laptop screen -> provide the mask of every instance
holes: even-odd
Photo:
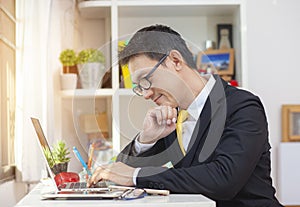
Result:
[[[49,145],[47,140],[45,136],[39,121],[38,119],[30,117],[38,137],[40,147],[42,151],[43,156],[46,162],[48,171],[52,179],[53,177],[54,179],[54,173],[51,169],[50,166],[51,166],[49,162],[51,162],[55,164],[55,161]]]

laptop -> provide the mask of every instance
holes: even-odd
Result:
[[[42,194],[42,198],[46,199],[49,198],[53,199],[57,198],[72,199],[98,199],[109,198],[107,199],[121,198],[126,191],[128,195],[128,189],[120,189],[110,188],[106,184],[106,182],[99,182],[95,187],[91,188],[86,188],[86,182],[66,183],[61,187],[57,186],[54,178],[55,176],[49,165],[43,150],[47,149],[51,154],[51,150],[43,131],[39,120],[35,118],[31,117],[31,120],[35,130],[38,138],[38,142],[47,167],[47,171],[49,172],[50,178],[55,190],[54,192]],[[53,155],[52,157],[54,162]]]

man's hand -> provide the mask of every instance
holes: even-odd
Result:
[[[164,137],[165,137],[175,130],[176,127],[177,111],[176,109],[169,106],[159,106],[149,110],[147,113],[143,123],[143,129],[140,134],[138,141],[142,143],[153,143]]]
[[[94,172],[92,176],[88,181],[87,186],[89,187],[93,185],[102,180],[108,180],[120,185],[128,186],[132,186],[134,185],[133,180],[133,176],[135,169],[121,162],[117,162],[108,165],[104,165],[97,168]]]

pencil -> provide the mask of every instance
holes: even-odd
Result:
[[[90,146],[89,153],[88,165],[88,169],[92,170],[91,169],[92,161],[94,150],[94,144],[93,142]]]

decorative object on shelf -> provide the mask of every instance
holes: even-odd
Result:
[[[105,58],[102,52],[96,49],[89,48],[91,49],[86,49],[81,51],[78,55],[77,64],[78,62],[79,70],[79,74],[82,87],[82,88],[87,89],[96,89],[100,87],[101,85],[103,77],[106,71],[105,70]]]
[[[77,56],[74,50],[70,49],[64,49],[60,54],[59,59],[63,66],[63,73],[73,73],[78,74],[77,63]]]
[[[52,171],[55,175],[61,172],[66,172],[68,167],[68,164],[70,160],[69,153],[70,155],[70,152],[66,145],[64,141],[60,140],[54,145],[52,150],[51,151],[48,147],[44,147],[43,150],[43,151]]]
[[[76,89],[78,78],[77,74],[71,73],[64,73],[66,74],[62,74],[60,75],[61,85],[61,89],[64,90],[72,90]]]
[[[218,49],[228,49],[233,48],[232,33],[232,25],[230,24],[219,24],[217,25],[218,43]]]
[[[124,84],[124,88],[132,88],[133,86],[133,84],[131,78],[130,72],[128,66],[128,64],[124,65],[122,65],[121,68],[123,79]]]
[[[238,87],[239,85],[237,80],[230,80],[229,83],[231,86]]]
[[[128,66],[128,64],[124,64],[126,65],[121,65],[119,66],[121,70],[122,78],[122,84],[119,84],[125,88],[132,88],[133,86],[132,79],[131,81],[131,76]],[[120,52],[124,47],[128,44],[128,40],[121,40],[119,41],[118,42],[118,51]]]
[[[63,66],[62,74],[60,75],[61,89],[64,90],[71,90],[76,89],[76,87],[80,88],[80,84],[78,80],[78,75],[77,60],[77,56],[74,50],[70,49],[64,49],[60,54],[59,59]]]
[[[300,105],[282,105],[282,141],[285,142],[296,141],[300,141]]]
[[[111,68],[107,71],[106,71],[103,77],[102,82],[101,88],[112,88],[112,68]]]
[[[208,50],[204,52],[200,52],[198,55],[197,62],[197,67],[199,71],[206,71],[206,73],[216,73],[220,75],[221,76],[233,76],[234,72],[234,49],[226,49],[222,50]],[[225,80],[228,81],[230,80]]]
[[[80,126],[83,132],[87,134],[88,134],[89,139],[105,138],[107,139],[109,135],[108,132],[108,122],[107,113],[105,112],[100,112],[102,113],[88,114],[82,114],[80,117]]]
[[[80,115],[79,120],[80,118],[80,127],[83,132],[87,134],[87,137],[89,141],[89,143],[93,143],[93,144],[95,148],[94,158],[93,158],[96,163],[101,164],[107,164],[109,159],[112,157],[113,149],[112,151],[112,146],[109,142],[109,137],[108,120],[107,113],[105,112],[98,113],[98,112],[94,114],[84,114]]]
[[[205,48],[206,50],[215,49],[215,42],[211,40],[206,40],[205,43]]]

